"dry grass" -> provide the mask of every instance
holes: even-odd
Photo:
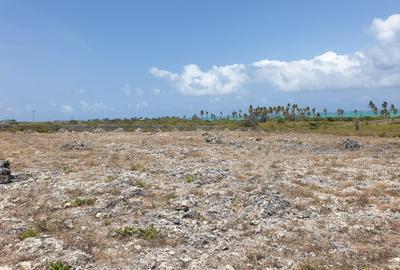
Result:
[[[391,267],[391,260],[399,254],[400,175],[396,168],[400,168],[399,148],[386,146],[395,145],[396,139],[372,137],[361,138],[364,149],[353,152],[346,152],[336,148],[343,137],[328,135],[288,133],[222,132],[226,144],[216,146],[204,142],[200,132],[140,133],[122,133],[96,134],[40,134],[0,133],[0,158],[11,159],[13,172],[31,174],[30,180],[5,186],[0,189],[1,200],[0,246],[11,245],[0,259],[0,265],[16,264],[27,258],[17,252],[16,246],[23,232],[29,230],[26,236],[47,235],[63,241],[66,247],[72,247],[91,255],[96,267],[113,265],[121,268],[128,261],[138,261],[144,257],[149,260],[162,257],[176,268],[189,268],[194,260],[203,268],[220,268],[228,264],[238,269],[292,268],[299,269],[383,269]],[[92,149],[87,151],[64,151],[59,146],[73,140],[90,142]],[[146,241],[136,228],[154,228],[164,236],[153,241]],[[133,237],[121,238],[113,234],[125,225],[135,228]],[[177,202],[188,203],[188,210],[177,210]],[[289,205],[281,209],[280,198],[284,198]],[[178,261],[183,256],[189,256],[191,261]],[[205,256],[212,251],[213,257]],[[236,147],[230,141],[242,146]]]

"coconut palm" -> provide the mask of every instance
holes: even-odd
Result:
[[[327,116],[327,109],[325,108],[324,107],[323,112],[326,119]]]
[[[378,113],[378,109],[375,104],[371,101],[370,100],[368,105],[371,110],[374,114],[377,114]]]
[[[389,121],[390,113],[388,109],[388,103],[385,101],[384,101],[381,106],[381,109],[380,114],[386,118],[389,123]]]

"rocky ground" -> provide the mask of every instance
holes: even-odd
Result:
[[[251,131],[196,132],[98,132],[94,133],[73,133],[65,132],[54,134],[19,133],[0,133],[0,159],[9,160],[11,175],[4,166],[0,188],[0,269],[83,269],[369,269],[400,269],[400,138],[351,138],[312,134],[282,134]]]

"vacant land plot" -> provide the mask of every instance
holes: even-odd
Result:
[[[400,138],[361,137],[351,141],[344,137],[329,135],[240,131],[208,132],[196,131],[192,132],[131,132],[34,134],[36,133],[0,133],[0,159],[10,160],[11,183],[0,184],[0,269],[83,269],[400,269]]]

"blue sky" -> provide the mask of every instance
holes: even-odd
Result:
[[[38,120],[132,117],[136,116],[191,115],[202,109],[216,113],[248,108],[248,104],[269,106],[296,102],[301,105],[315,106],[319,109],[326,108],[333,111],[339,108],[364,110],[370,98],[379,103],[386,100],[400,106],[400,2],[396,0],[310,1],[238,1],[218,0],[186,1],[182,0],[158,1],[77,1],[34,1],[0,0],[0,118],[11,118],[30,121],[33,109]]]

